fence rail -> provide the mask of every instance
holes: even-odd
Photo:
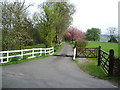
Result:
[[[84,58],[97,58],[98,60],[98,66],[101,66],[102,68],[108,76],[112,76],[113,75],[114,67],[115,56],[114,55],[114,50],[112,49],[108,52],[110,53],[108,53],[101,49],[101,46],[100,46],[96,48],[81,48],[75,47],[74,50],[74,58],[72,59],[75,59],[75,57]],[[120,63],[120,60],[119,61]]]
[[[98,48],[83,48],[77,47],[77,57],[86,58],[97,58]]]
[[[105,72],[107,75],[109,71],[109,53],[108,53],[103,50],[101,50],[101,57],[100,64]]]
[[[0,56],[0,63],[6,63],[10,61],[9,59],[15,57],[19,57],[23,58],[23,56],[25,56],[29,55],[28,59],[29,58],[33,58],[37,56],[42,56],[44,53],[45,57],[46,55],[50,55],[54,54],[54,47],[50,47],[52,48],[39,48],[27,49],[19,50],[5,51],[1,51],[0,54],[1,58]]]

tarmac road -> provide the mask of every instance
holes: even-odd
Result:
[[[91,76],[87,74],[81,70],[79,68],[76,64],[76,63],[73,62],[71,57],[69,57],[59,56],[60,55],[72,55],[73,53],[72,47],[69,44],[65,43],[65,44],[61,51],[57,54],[58,56],[52,56],[43,59],[35,60],[31,61],[22,63],[20,64],[5,66],[2,67],[2,72],[3,88],[116,88],[116,86],[112,85],[113,84],[107,81],[98,79]]]

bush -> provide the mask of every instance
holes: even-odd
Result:
[[[21,57],[15,57],[11,58],[10,62],[18,61],[20,58]]]
[[[28,57],[29,56],[25,55],[23,56],[23,60],[27,59]]]
[[[87,40],[78,40],[76,41],[75,42],[75,46],[79,47],[80,48],[85,48],[87,46],[88,42]]]

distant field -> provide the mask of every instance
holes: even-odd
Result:
[[[96,47],[101,46],[104,51],[109,52],[110,49],[114,49],[115,53],[115,56],[118,56],[118,43],[114,43],[104,42],[90,41],[89,42],[87,46],[88,47]]]

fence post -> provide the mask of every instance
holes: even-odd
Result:
[[[32,51],[32,55],[34,58],[34,47]]]
[[[1,59],[1,63],[3,63],[3,53],[0,54]]]
[[[9,60],[9,52],[7,52],[7,63]]]
[[[53,51],[53,55],[54,53],[54,47],[52,47],[53,49],[52,48]]]
[[[40,57],[42,54],[42,48],[40,48]]]
[[[109,67],[108,76],[112,76],[113,74],[114,61],[114,50],[112,48],[109,52]]]
[[[78,48],[76,45],[75,49],[76,47],[76,58],[78,55],[77,54]]]
[[[21,56],[23,60],[23,51],[21,49]]]
[[[50,54],[51,52],[51,48],[49,48],[49,55],[52,55]]]
[[[99,46],[98,49],[98,66],[100,66],[101,60],[101,46]]]
[[[76,46],[74,49],[74,53],[73,60],[75,60],[76,54]]]
[[[46,55],[46,48],[45,50],[45,57]]]

